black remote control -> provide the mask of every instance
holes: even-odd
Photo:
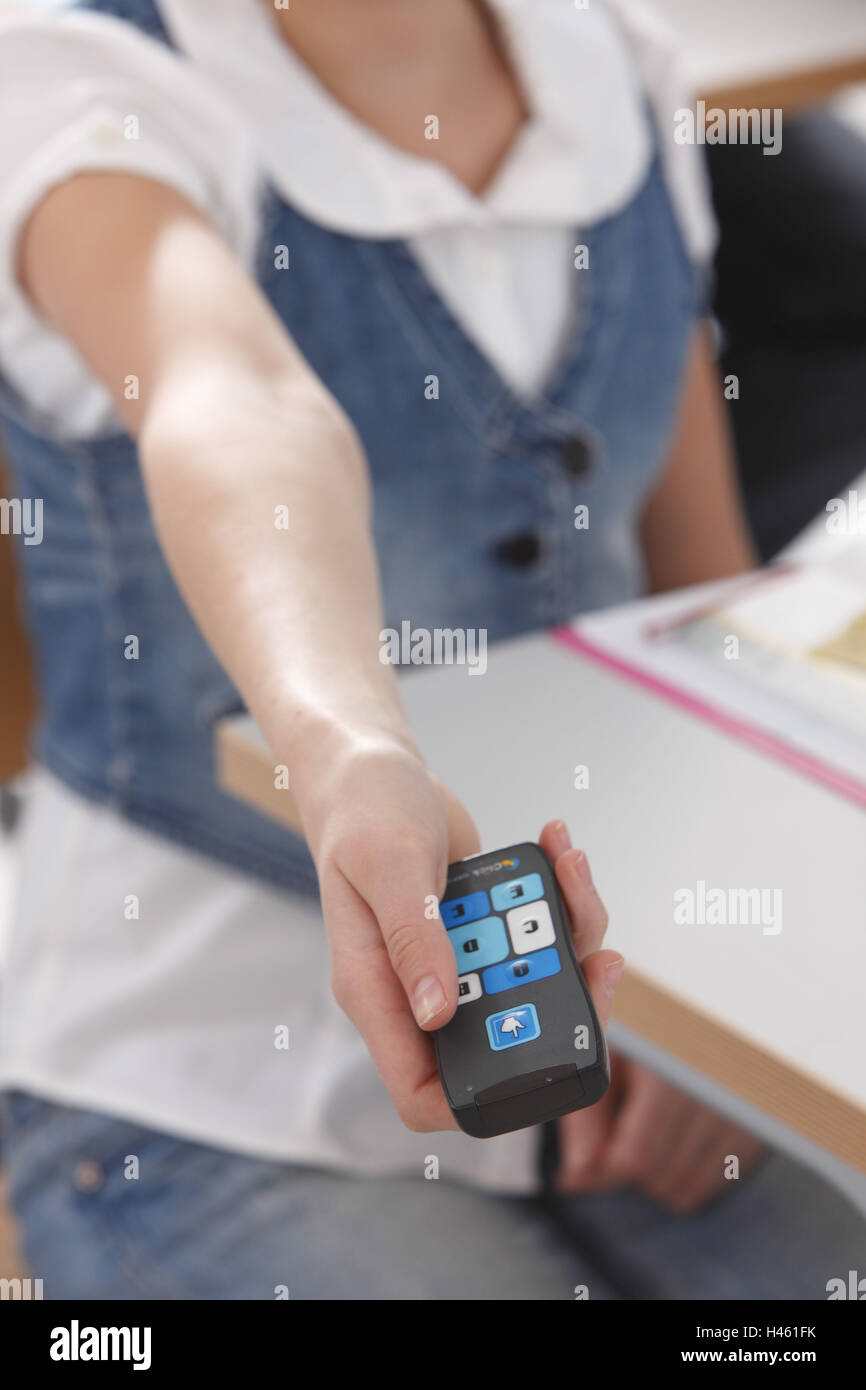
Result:
[[[609,1061],[604,1037],[573,947],[569,918],[549,859],[537,844],[525,843],[451,864],[440,913],[458,960],[459,1000],[454,1018],[434,1035],[440,1078],[459,1127],[474,1137],[490,1137],[544,1122],[599,1101],[609,1085]]]

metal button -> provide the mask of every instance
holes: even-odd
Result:
[[[502,563],[517,568],[527,567],[536,563],[540,556],[542,548],[540,537],[534,532],[526,531],[514,535],[498,543],[494,550],[495,557]]]

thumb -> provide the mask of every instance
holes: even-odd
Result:
[[[479,833],[471,816],[463,804],[452,791],[434,776],[433,780],[441,798],[445,811],[448,841],[449,864],[479,853],[481,846]]]
[[[454,951],[439,914],[438,877],[433,855],[419,854],[401,858],[397,871],[373,884],[365,896],[377,920],[392,967],[404,990],[417,1024],[424,1030],[438,1029],[450,1020],[457,1007],[457,964]]]

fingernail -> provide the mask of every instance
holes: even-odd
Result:
[[[564,821],[558,820],[551,824],[551,834],[553,842],[553,857],[554,859],[569,849],[571,845],[569,833]]]
[[[583,851],[578,851],[574,861],[574,866],[578,875],[583,883],[588,887],[592,887],[592,878],[587,858]]]
[[[420,1026],[424,1026],[442,1012],[446,1006],[447,1002],[445,991],[439,980],[434,977],[426,977],[420,981],[415,990],[412,1003],[413,1010],[416,1020]]]
[[[625,961],[621,955],[618,960],[611,962],[605,969],[604,979],[606,990],[611,997],[615,991],[623,972]]]

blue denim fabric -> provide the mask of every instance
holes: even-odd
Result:
[[[260,285],[302,352],[351,417],[365,446],[374,487],[374,525],[388,627],[486,629],[490,641],[557,624],[581,611],[628,599],[642,588],[637,519],[663,461],[699,289],[656,161],[632,201],[619,213],[574,234],[589,250],[589,269],[574,270],[574,311],[565,348],[542,393],[531,401],[519,399],[464,333],[402,240],[373,241],[339,234],[312,223],[270,189],[266,199],[258,269]],[[0,382],[0,406],[17,493],[44,499],[44,543],[22,548],[29,620],[35,641],[42,704],[37,757],[83,795],[110,803],[137,822],[297,892],[315,891],[315,871],[303,841],[217,791],[210,730],[217,715],[241,706],[236,692],[198,632],[161,555],[145,496],[134,443],[124,434],[71,444],[58,439]],[[120,15],[157,38],[167,39],[152,0],[95,0],[84,8]],[[124,659],[123,640],[131,633],[139,639],[140,660]],[[289,247],[292,269],[275,269],[277,246]],[[589,507],[589,529],[575,529],[574,509]],[[439,377],[439,399],[425,399],[425,379]]]
[[[265,1300],[288,1294],[293,1299],[421,1300],[574,1299],[576,1285],[586,1285],[590,1299],[825,1299],[827,1281],[863,1267],[866,1223],[846,1201],[804,1170],[777,1156],[734,1185],[724,1198],[692,1217],[674,1217],[633,1191],[566,1199],[498,1197],[423,1176],[366,1178],[259,1160],[176,1139],[128,1122],[58,1105],[20,1093],[0,1097],[5,1171],[31,1277],[42,1279],[45,1299],[146,1299]],[[128,1177],[132,1157],[138,1160],[137,1177]]]

